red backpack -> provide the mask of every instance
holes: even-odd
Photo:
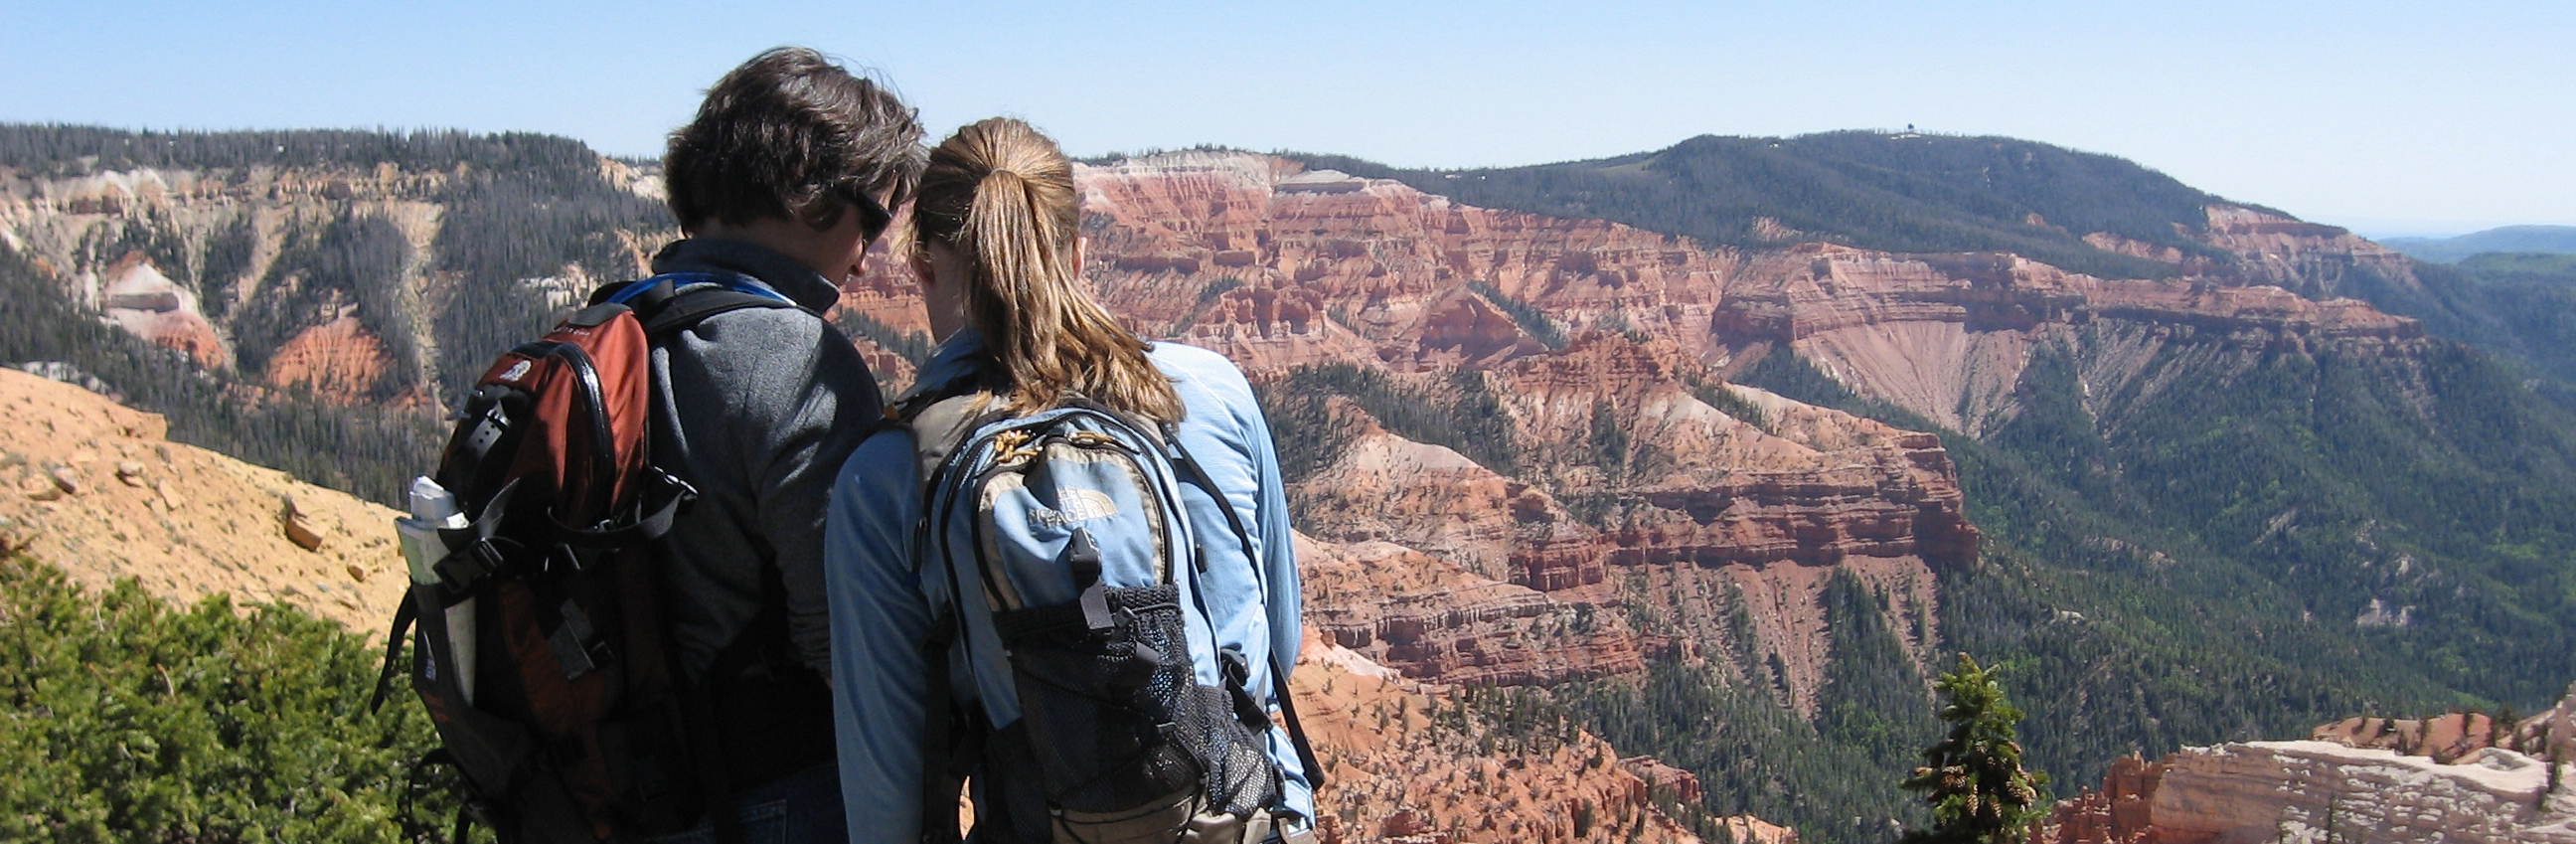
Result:
[[[684,682],[664,618],[659,542],[696,495],[691,486],[648,461],[652,343],[727,310],[797,306],[765,287],[711,274],[672,274],[601,290],[591,305],[493,362],[464,403],[434,480],[452,495],[464,524],[435,531],[426,581],[419,573],[396,616],[374,705],[383,704],[408,633],[412,632],[411,684],[433,720],[442,745],[418,766],[452,765],[464,780],[456,838],[473,822],[495,829],[503,841],[621,841],[690,829],[714,806],[731,804],[731,788],[710,728],[711,694]],[[731,831],[734,811],[714,812],[721,833]],[[712,670],[702,688],[723,680]]]

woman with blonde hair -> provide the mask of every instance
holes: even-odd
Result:
[[[1083,283],[1079,207],[1072,166],[1054,142],[1021,121],[992,118],[963,128],[932,151],[911,211],[912,263],[939,347],[882,429],[852,455],[833,490],[826,544],[833,640],[836,726],[848,821],[853,842],[954,841],[959,777],[971,778],[976,842],[1246,842],[1311,840],[1313,765],[1282,685],[1300,643],[1299,596],[1286,503],[1270,433],[1242,373],[1213,351],[1137,338],[1094,300]]]

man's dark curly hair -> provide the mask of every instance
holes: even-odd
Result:
[[[794,218],[820,231],[834,226],[855,192],[892,197],[886,207],[899,206],[911,196],[926,158],[916,112],[879,84],[854,75],[813,49],[780,46],[763,52],[726,74],[710,90],[692,122],[671,134],[664,162],[669,205],[684,230],[693,231],[711,220],[737,226],[761,218]]]

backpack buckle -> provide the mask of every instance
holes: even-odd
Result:
[[[561,620],[547,636],[547,644],[561,667],[566,681],[576,680],[608,663],[612,656],[603,638],[599,637],[588,616],[575,601],[567,599],[556,609]]]
[[[506,562],[506,556],[492,538],[478,538],[464,550],[449,555],[433,565],[433,569],[451,592],[458,593],[470,592],[483,580],[499,570]]]

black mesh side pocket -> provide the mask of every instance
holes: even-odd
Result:
[[[1215,812],[1242,815],[1275,804],[1280,795],[1278,775],[1265,750],[1266,739],[1237,718],[1231,691],[1217,687],[1196,686],[1193,717],[1200,725],[1187,732],[1199,744],[1192,752],[1206,768],[1205,794],[1208,806]]]
[[[998,613],[994,620],[1009,654],[1027,738],[1050,802],[1060,809],[1081,812],[1118,812],[1203,787],[1205,769],[1194,753],[1200,694],[1192,672],[1177,586],[1104,589],[1110,623],[1105,629],[1091,629],[1078,602]]]

